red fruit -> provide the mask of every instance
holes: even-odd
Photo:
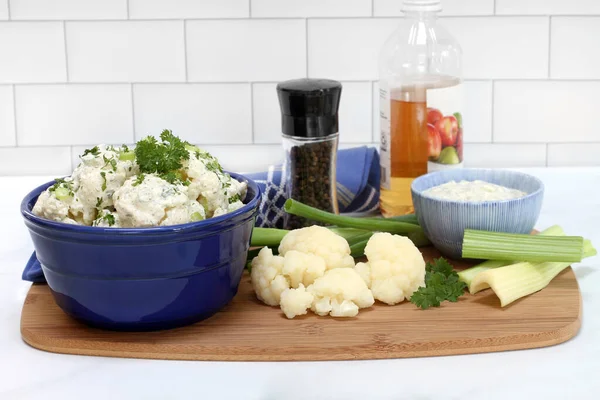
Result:
[[[427,108],[427,123],[435,126],[435,125],[439,120],[443,118],[443,114],[438,109],[432,108]]]
[[[456,141],[456,145],[455,145],[459,159],[462,163],[463,159],[463,131],[461,127],[458,132],[457,138]]]
[[[440,134],[443,147],[449,146],[453,146],[456,142],[457,137],[459,129],[457,119],[453,116],[446,116],[437,122],[435,125],[436,128]]]
[[[438,132],[435,127],[431,124],[427,124],[428,135],[429,153],[429,158],[433,160],[437,160],[440,154],[442,147],[442,143],[441,138]]]

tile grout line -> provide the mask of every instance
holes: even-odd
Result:
[[[262,17],[255,17],[251,18],[245,17],[201,17],[183,18],[187,21],[237,21],[260,20],[300,20],[304,19],[325,20],[394,20],[401,20],[402,16],[396,15],[380,16],[362,15],[360,16],[310,16],[312,17],[298,16]],[[16,22],[59,22],[63,21],[70,22],[102,23],[111,22],[141,22],[172,21],[181,20],[182,18],[137,18],[129,20],[125,18],[87,19],[78,18],[66,19],[30,19],[24,18],[16,20],[10,19]],[[447,15],[438,17],[442,20],[447,19],[499,19],[518,18],[522,19],[533,18],[547,18],[551,15],[547,14],[507,14],[467,15]],[[596,14],[552,14],[551,17],[566,18],[589,18],[600,19],[600,13]]]
[[[309,75],[309,45],[308,24],[308,18],[305,18],[305,75],[308,79]]]
[[[254,110],[254,100],[253,102],[254,96],[253,97],[254,89],[254,83],[250,82],[249,84],[250,88],[249,93],[250,91],[250,112],[251,134],[251,145],[255,145],[255,131]]]
[[[496,15],[497,11],[497,3],[496,5],[497,1],[495,0],[493,0],[493,11],[492,15]]]
[[[188,70],[187,41],[187,32],[186,34],[187,29],[187,25],[186,20],[183,20],[183,34],[184,54],[184,67],[185,81],[187,84],[188,80]]]
[[[252,18],[252,0],[248,0],[248,18]]]
[[[130,85],[131,105],[132,126],[132,130],[133,137],[132,139],[135,144],[136,138],[136,130],[135,117],[134,96],[134,85],[132,82]]]
[[[10,21],[12,19],[11,10],[11,0],[7,0],[7,6],[8,20]]]
[[[548,27],[548,63],[547,78],[551,80],[551,43],[552,33],[551,29],[552,21],[552,16],[549,16]]]
[[[375,11],[375,7],[374,2],[376,0],[371,0],[371,17],[374,17],[375,16],[374,11]]]
[[[73,157],[74,147],[72,144],[71,146],[69,146],[70,164],[70,168],[72,172],[75,168]]]
[[[126,0],[126,17],[128,21],[130,18],[130,1],[128,0]]]
[[[494,125],[495,105],[495,98],[494,94],[495,90],[495,80],[491,80],[491,108],[492,106],[491,115],[491,122],[490,120],[491,126],[491,143],[494,143],[494,132],[495,130]]]
[[[62,26],[63,24],[63,39],[65,58],[65,64],[66,78],[66,82],[69,82],[70,78],[69,72],[68,57],[67,35],[66,28],[66,21],[63,21]]]
[[[17,109],[16,100],[16,85],[12,84],[12,93],[13,113],[13,120],[14,118],[13,124],[14,128],[15,146],[19,147],[18,146],[18,141],[17,120],[17,112],[16,107]]]
[[[546,146],[545,151],[546,149],[545,159],[545,163],[546,167],[548,167],[549,161],[549,143],[545,143]]]

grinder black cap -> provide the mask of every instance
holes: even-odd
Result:
[[[329,136],[338,132],[338,110],[340,101],[342,86],[339,81],[324,79],[310,79],[304,78],[282,82],[277,85],[277,90],[282,118],[282,134],[289,136],[313,138]]]

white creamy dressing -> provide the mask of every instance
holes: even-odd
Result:
[[[424,190],[423,194],[434,198],[446,200],[470,202],[495,201],[513,199],[523,197],[528,194],[526,192],[479,180],[471,181],[462,180],[461,182],[452,181]]]

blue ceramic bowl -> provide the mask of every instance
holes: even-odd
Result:
[[[252,230],[257,212],[260,192],[255,182],[240,175],[231,173],[232,178],[248,182],[248,192],[243,207],[229,214],[197,222],[163,227],[141,228],[105,228],[71,225],[40,218],[31,212],[39,194],[54,182],[47,183],[31,191],[21,202],[21,213],[32,238],[35,250],[48,284],[59,307],[67,314],[89,325],[106,329],[136,331],[166,329],[193,323],[211,316],[229,303],[236,293],[243,273]]]
[[[437,249],[446,257],[457,259],[462,258],[462,242],[465,229],[472,229],[512,233],[530,233],[538,219],[543,199],[544,185],[539,179],[530,175],[514,171],[495,169],[451,169],[427,174],[414,180],[411,186],[412,198],[418,220],[423,229],[425,234]],[[479,202],[465,202],[436,199],[423,194],[425,190],[453,180],[458,181],[465,180],[469,181],[480,180],[527,192],[525,197],[510,200]]]

